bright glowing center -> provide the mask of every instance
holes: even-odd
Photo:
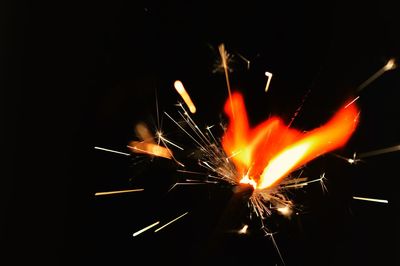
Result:
[[[238,173],[243,178],[238,182],[252,185],[256,189],[264,189],[275,185],[290,173],[311,160],[323,154],[344,146],[349,139],[356,128],[358,115],[358,109],[354,103],[350,103],[341,108],[337,112],[327,123],[320,127],[306,133],[290,128],[284,124],[280,118],[276,117],[272,117],[253,128],[250,128],[244,103],[243,98],[240,93],[233,93],[231,100],[227,99],[224,110],[229,119],[228,127],[222,139],[222,146],[227,155],[234,164]]]

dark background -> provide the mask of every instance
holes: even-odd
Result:
[[[171,86],[177,78],[183,81],[198,109],[195,119],[202,126],[219,123],[223,117],[222,108],[227,96],[224,75],[211,72],[218,57],[217,47],[222,42],[235,59],[231,76],[232,87],[244,94],[251,122],[256,125],[271,114],[280,115],[287,123],[305,98],[304,105],[292,126],[305,130],[313,128],[325,122],[343,102],[355,96],[357,87],[391,58],[399,58],[399,27],[395,4],[388,1],[357,4],[340,1],[333,3],[294,3],[271,1],[176,2],[134,1],[59,3],[7,1],[2,6],[2,103],[4,154],[1,182],[1,213],[3,249],[2,265],[15,265],[36,263],[54,265],[119,265],[136,264],[209,265],[214,263],[236,265],[282,265],[270,238],[264,236],[254,220],[247,236],[226,232],[238,228],[247,220],[238,203],[237,212],[226,213],[233,190],[224,185],[184,188],[166,194],[167,189],[179,178],[170,162],[161,160],[137,162],[131,158],[94,150],[94,145],[127,152],[125,146],[134,136],[134,125],[141,120],[154,126],[156,90],[160,109],[173,113],[178,96]],[[306,166],[311,179],[326,171],[329,193],[323,194],[317,183],[291,195],[300,209],[298,214],[289,219],[275,215],[268,220],[270,228],[277,231],[275,238],[287,265],[398,265],[399,240],[396,198],[399,152],[366,158],[364,163],[350,165],[334,156],[325,155]],[[387,73],[362,91],[358,104],[361,109],[360,126],[347,146],[335,153],[350,157],[354,151],[365,152],[399,144],[399,71],[395,70]],[[187,216],[156,234],[149,231],[135,238],[132,233],[158,220],[163,224],[187,211]],[[94,199],[94,192],[132,188],[145,186],[145,192]],[[390,200],[388,204],[354,201],[351,196],[363,196]],[[265,70],[274,73],[269,93],[265,94]],[[165,131],[179,139],[178,130],[165,121]],[[238,53],[251,60],[250,71],[239,57]]]

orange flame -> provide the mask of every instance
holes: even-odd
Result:
[[[236,92],[232,96],[231,100],[227,100],[225,104],[224,110],[229,119],[229,124],[227,130],[222,139],[222,145],[224,150],[233,162],[240,176],[245,178],[239,182],[252,184],[256,183],[255,189],[264,189],[272,186],[290,173],[311,160],[323,154],[344,146],[351,136],[355,129],[358,122],[358,108],[353,104],[344,105],[326,124],[307,133],[303,133],[298,130],[292,129],[285,125],[281,119],[277,117],[271,117],[254,128],[250,128],[242,95]]]

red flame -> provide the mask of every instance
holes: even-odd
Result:
[[[256,184],[255,189],[263,189],[272,186],[290,173],[311,160],[323,154],[344,146],[349,139],[356,128],[358,115],[358,108],[353,104],[345,105],[324,125],[311,131],[304,133],[296,129],[292,129],[285,125],[281,119],[277,117],[271,117],[254,128],[250,128],[242,95],[236,92],[226,102],[224,109],[229,119],[229,124],[226,132],[222,140],[222,145],[224,150],[233,162],[238,172],[242,178],[241,183]]]

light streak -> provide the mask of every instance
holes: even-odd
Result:
[[[272,78],[273,74],[269,72],[265,72],[265,76],[266,76],[268,77],[265,89],[265,92],[267,92],[269,88],[270,82]]]
[[[283,259],[283,257],[280,251],[273,235],[274,234],[276,233],[270,233],[265,230],[267,229],[264,229],[266,233],[266,237],[267,236],[271,237],[271,239],[275,248],[276,249],[281,260],[284,266],[286,265]]]
[[[249,60],[242,55],[238,53],[238,55],[242,60],[246,62],[247,66],[247,70],[251,69],[250,68],[250,62],[251,64],[250,60]]]
[[[189,95],[184,87],[182,82],[180,80],[176,80],[174,83],[174,86],[176,90],[180,95],[188,107],[191,113],[195,113],[196,112],[196,108],[191,99]]]
[[[389,200],[377,199],[371,198],[359,197],[353,196],[353,199],[365,201],[368,201],[382,203],[386,203],[387,205],[388,201]]]
[[[346,108],[352,104],[360,98],[360,96],[358,96],[354,99],[343,108]]]
[[[176,144],[172,142],[160,135],[159,134],[159,138],[169,144],[170,144],[175,147],[181,150],[183,150],[185,149]]]
[[[103,192],[99,192],[95,193],[95,196],[100,196],[107,195],[118,194],[134,192],[144,191],[144,189],[132,189],[130,190],[125,190],[113,191]]]
[[[387,71],[391,70],[396,68],[396,63],[394,59],[390,59],[385,66],[384,66],[375,73],[360,85],[357,90],[359,92],[361,91],[375,80]]]
[[[160,222],[158,221],[154,223],[134,233],[133,232],[133,237],[135,237],[146,231],[159,224]]]
[[[161,230],[171,224],[180,219],[189,213],[187,212],[183,214],[174,219],[162,226],[156,229],[154,232],[157,232]]]
[[[354,164],[354,165],[358,163],[358,162],[362,162],[362,160],[357,157],[357,153],[355,151],[352,158],[348,158],[337,154],[332,154],[335,156],[346,161],[350,164]]]
[[[198,183],[193,182],[187,183],[177,182],[179,183],[175,183],[168,191],[169,192],[175,188],[175,187],[179,186],[183,186],[187,185],[185,186],[200,185],[204,185],[208,183],[200,182],[196,182]]]
[[[123,155],[127,156],[131,156],[130,155],[129,153],[126,153],[118,151],[113,150],[100,147],[94,147],[94,149],[105,151],[109,152]]]
[[[392,152],[400,151],[400,145],[397,145],[390,147],[376,150],[368,152],[360,153],[359,156],[361,158],[365,158],[378,155],[384,154]]]

